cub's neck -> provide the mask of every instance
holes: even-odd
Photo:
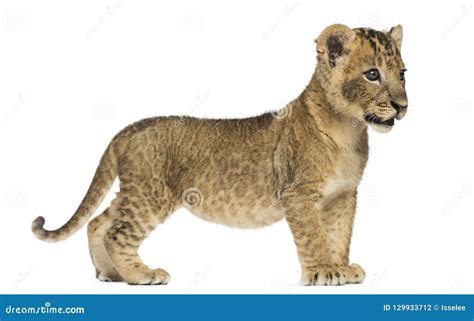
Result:
[[[301,108],[306,109],[306,112],[312,117],[307,121],[312,121],[317,130],[324,132],[329,137],[330,137],[341,151],[351,151],[368,152],[367,141],[367,126],[364,122],[352,117],[345,116],[335,111],[327,100],[325,92],[317,78],[314,76],[310,83],[299,97]]]

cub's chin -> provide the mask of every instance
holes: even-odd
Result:
[[[368,124],[368,125],[377,132],[382,133],[387,133],[392,130],[393,126],[383,125],[371,123]]]
[[[390,131],[393,127],[394,126],[395,118],[391,118],[386,120],[381,120],[383,119],[374,114],[368,114],[364,116],[365,122],[373,129],[378,132],[382,133],[386,133]]]

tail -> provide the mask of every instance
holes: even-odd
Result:
[[[117,175],[117,166],[116,157],[111,143],[104,153],[88,190],[80,205],[72,217],[61,227],[55,230],[48,230],[44,229],[45,219],[41,216],[37,217],[32,223],[32,230],[36,237],[42,240],[50,242],[56,242],[66,239],[80,229],[83,225],[87,223],[91,216],[100,204],[112,185],[114,180]]]

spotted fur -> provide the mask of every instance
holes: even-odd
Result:
[[[45,218],[39,217],[32,224],[34,235],[43,240],[55,242],[69,237],[89,220],[117,176],[120,181],[120,190],[108,209],[88,224],[89,247],[98,278],[103,281],[125,281],[131,284],[167,284],[170,275],[162,269],[150,269],[139,257],[138,250],[141,243],[154,229],[178,209],[184,207],[196,215],[206,220],[235,227],[252,228],[265,226],[285,218],[292,231],[302,269],[301,282],[306,285],[338,285],[363,282],[365,271],[358,264],[349,264],[349,249],[357,197],[357,189],[368,158],[367,124],[384,132],[392,127],[394,117],[401,119],[406,111],[407,100],[400,74],[404,67],[400,54],[402,34],[400,25],[385,33],[369,29],[351,29],[342,25],[334,25],[325,29],[317,39],[317,67],[309,84],[299,96],[278,112],[245,119],[200,119],[189,117],[159,117],[142,120],[127,127],[114,137],[104,154],[88,191],[76,212],[66,224],[57,230],[44,230]],[[375,67],[382,77],[377,84],[366,79],[366,71]]]

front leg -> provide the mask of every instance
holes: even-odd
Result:
[[[349,256],[351,239],[357,199],[357,190],[351,190],[343,193],[333,199],[321,209],[321,213],[322,221],[327,230],[329,250],[332,259],[334,263],[344,266],[349,266]],[[350,265],[352,272],[345,275],[346,283],[362,283],[365,278],[365,271],[358,264],[354,263]]]
[[[355,207],[355,194],[345,195],[340,199],[334,200],[328,205],[321,207],[321,200],[317,193],[305,193],[309,188],[300,188],[287,198],[284,202],[286,209],[286,217],[293,235],[302,269],[301,280],[301,285],[342,285],[348,283],[361,283],[365,277],[365,272],[358,264],[348,265],[348,258],[350,238]]]

